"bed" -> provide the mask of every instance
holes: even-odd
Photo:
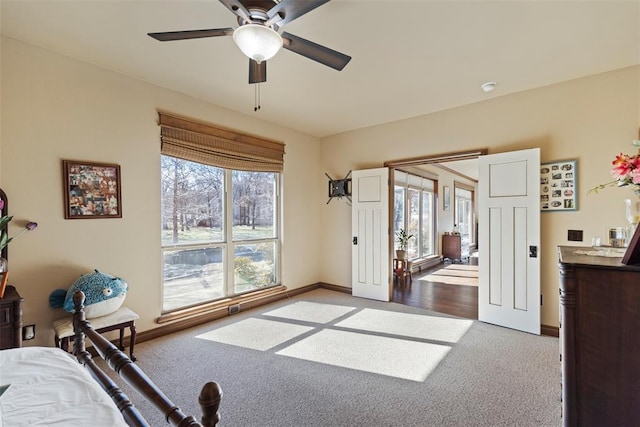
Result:
[[[209,382],[203,386],[198,397],[202,412],[200,423],[193,417],[185,414],[118,348],[92,329],[83,312],[84,294],[77,292],[74,296],[75,312],[73,316],[75,334],[73,356],[59,348],[41,347],[30,347],[0,351],[0,427],[31,426],[45,425],[50,426],[147,426],[148,424],[129,399],[116,384],[95,362],[86,347],[85,338],[90,341],[96,353],[105,360],[108,366],[163,414],[168,423],[178,426],[216,426],[219,420],[218,410],[222,393],[217,383]]]

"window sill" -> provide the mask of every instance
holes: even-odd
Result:
[[[275,298],[278,299],[281,294],[286,293],[287,289],[285,286],[279,285],[273,287],[240,295],[235,297],[218,300],[213,302],[178,310],[163,314],[156,319],[156,323],[161,324],[172,322],[180,320],[201,319],[205,318],[208,320],[218,318],[259,305],[264,304],[265,299]]]

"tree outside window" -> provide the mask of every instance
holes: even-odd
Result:
[[[161,240],[164,264],[163,275],[163,311],[169,311],[276,285],[279,281],[277,265],[278,229],[277,190],[279,174],[272,172],[254,172],[234,171],[189,161],[162,154],[161,163],[162,218]]]

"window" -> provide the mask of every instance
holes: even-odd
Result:
[[[217,128],[204,128],[205,134],[175,128],[171,126],[162,127],[161,183],[162,205],[161,246],[163,259],[162,310],[167,312],[278,285],[280,281],[279,266],[280,231],[279,200],[280,174],[277,167],[268,164],[271,160],[257,162],[256,170],[251,170],[251,155],[228,153],[212,153],[211,146],[235,147],[236,141],[229,142],[216,135],[213,139],[208,137]],[[235,167],[223,167],[230,163]],[[246,166],[248,170],[239,169]]]
[[[435,254],[434,234],[435,219],[434,204],[434,180],[421,177],[396,170],[394,174],[395,178],[394,191],[394,234],[403,228],[410,234],[414,236],[409,242],[407,250],[409,259],[415,259],[429,256]],[[393,249],[398,249],[396,240]]]
[[[475,242],[475,234],[474,211],[473,201],[474,191],[473,187],[472,187],[456,182],[454,184],[454,208],[455,222],[461,235],[462,246],[467,249],[470,243],[471,244]]]

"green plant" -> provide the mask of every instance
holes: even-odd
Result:
[[[396,234],[396,236],[400,251],[401,250],[407,250],[409,240],[413,237],[413,234],[407,234],[407,233],[404,229],[400,229]]]
[[[8,223],[12,220],[12,216],[5,215],[5,216],[0,217],[0,250],[4,249],[10,242],[18,236],[26,231],[30,231],[35,229],[39,225],[34,222],[28,222],[22,230],[18,233],[12,237],[9,237],[7,231],[2,231],[7,228]],[[0,212],[4,207],[5,204],[4,200],[0,199]]]

